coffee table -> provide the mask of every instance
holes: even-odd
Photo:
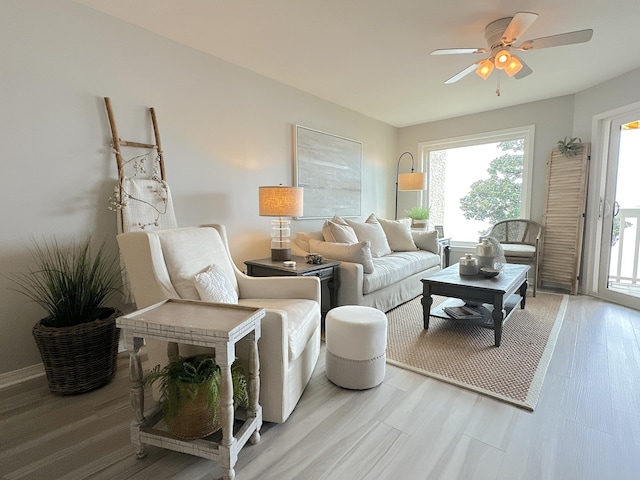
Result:
[[[455,264],[421,280],[423,287],[423,296],[422,300],[424,329],[428,329],[430,315],[468,323],[494,329],[495,347],[500,347],[503,326],[519,301],[521,309],[525,308],[526,298],[528,265],[505,264],[499,275],[492,278],[486,278],[480,275],[474,276],[460,276],[459,271],[459,265]],[[472,319],[455,320],[444,312],[443,307],[461,305],[466,303],[476,306],[481,306],[482,318]],[[431,311],[433,300],[432,295],[439,295],[447,297],[452,297]]]

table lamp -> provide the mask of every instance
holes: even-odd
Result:
[[[271,216],[279,218],[271,221],[271,257],[273,261],[283,261],[290,260],[291,256],[290,231],[290,221],[282,218],[286,216],[291,217],[303,216],[303,188],[299,187],[289,187],[280,185],[278,186],[263,186],[259,187],[259,216]]]

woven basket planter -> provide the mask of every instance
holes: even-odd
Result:
[[[182,439],[189,440],[203,438],[214,433],[222,427],[218,422],[219,416],[216,412],[208,408],[207,399],[207,388],[201,386],[194,398],[189,401],[184,401],[177,415],[168,423],[172,433],[177,437]],[[193,388],[194,384],[179,384],[182,399],[191,396],[189,390]]]
[[[84,393],[106,385],[116,374],[119,333],[114,320],[122,313],[114,308],[105,308],[102,315],[94,321],[70,327],[47,327],[45,318],[33,326],[32,332],[42,358],[50,391],[57,395],[66,395]]]

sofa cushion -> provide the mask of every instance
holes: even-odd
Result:
[[[363,293],[368,294],[392,284],[396,283],[414,274],[425,270],[432,267],[440,265],[440,256],[431,252],[425,251],[413,251],[409,252],[395,252],[389,255],[379,258],[373,259],[375,266],[373,273],[364,275],[363,284]]]
[[[373,213],[366,220],[365,222],[360,222],[348,219],[346,221],[353,229],[359,241],[368,240],[371,242],[371,255],[375,258],[390,254],[392,251],[387,240],[384,230]]]
[[[309,241],[311,251],[321,254],[326,258],[341,261],[363,264],[364,273],[371,273],[375,270],[370,249],[370,242],[367,240],[353,244],[349,244],[329,242],[321,242],[313,239]]]
[[[413,251],[418,250],[411,235],[411,219],[407,218],[396,220],[389,220],[376,217],[383,229],[390,247],[392,251]]]
[[[412,232],[412,236],[416,246],[420,249],[430,251],[434,253],[439,253],[439,246],[437,233],[434,229],[433,231],[428,231]]]
[[[154,232],[159,241],[169,277],[173,286],[180,297],[186,299],[200,299],[194,283],[194,276],[204,271],[214,264],[220,267],[237,292],[238,288],[234,270],[224,244],[217,230],[213,228],[204,228],[190,228],[166,230]]]
[[[295,239],[296,245],[309,254],[311,252],[309,244],[309,240],[312,239],[320,241],[324,241],[323,233],[320,231],[312,231],[308,232],[297,232]]]
[[[216,265],[212,265],[204,272],[194,275],[194,283],[201,300],[210,302],[238,304],[238,294],[235,290],[231,282],[220,267]]]
[[[307,344],[319,326],[318,320],[317,322],[319,306],[317,302],[311,300],[301,299],[283,299],[261,298],[254,298],[250,299],[239,299],[239,305],[264,308],[268,311],[275,311],[286,317],[289,361],[294,361],[302,354]],[[270,367],[267,365],[261,365],[261,369]]]
[[[349,225],[337,223],[327,220],[323,225],[323,229],[322,229],[324,240],[328,242],[341,243],[346,243],[350,244],[358,242],[358,239],[353,228]]]

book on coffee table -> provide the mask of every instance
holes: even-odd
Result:
[[[482,312],[468,305],[461,305],[463,306],[444,307],[443,309],[446,314],[453,318],[457,320],[478,320],[483,318]]]

